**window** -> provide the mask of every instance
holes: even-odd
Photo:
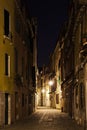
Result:
[[[43,84],[43,80],[41,78],[41,87]]]
[[[14,51],[15,55],[15,72],[18,73],[18,52],[16,48],[15,49]]]
[[[30,50],[32,54],[34,50],[33,49],[33,45],[34,47],[33,43],[33,39],[31,37],[30,40]]]
[[[28,68],[26,64],[26,81],[28,78]]]
[[[31,104],[32,102],[32,97],[30,93],[28,96],[28,104]]]
[[[24,107],[24,94],[22,94],[22,107]]]
[[[59,104],[59,94],[56,94],[56,104]]]
[[[76,101],[75,99],[76,108],[78,108],[78,86],[77,84],[75,91]]]
[[[15,6],[15,10],[14,14],[15,12],[14,16],[15,24],[14,22],[15,28],[15,30],[19,35],[21,31],[21,20],[16,7]]]
[[[4,35],[9,36],[9,12],[6,10],[4,10]]]
[[[22,76],[24,76],[24,58],[22,56]]]
[[[5,75],[9,75],[10,77],[10,55],[9,57],[7,53],[5,53]]]
[[[84,91],[84,87],[83,83],[80,83],[80,108],[83,108],[85,103],[83,102],[85,102]]]
[[[61,63],[60,59],[59,58],[58,69],[60,69]]]
[[[32,69],[32,74],[33,86],[35,87],[36,78],[35,77],[35,66],[33,66]]]

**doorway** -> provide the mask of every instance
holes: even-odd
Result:
[[[11,96],[7,93],[5,93],[5,125],[10,124],[11,124]]]

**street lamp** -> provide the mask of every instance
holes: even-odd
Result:
[[[49,84],[51,87],[54,83],[54,81],[52,80],[51,81],[50,79]]]
[[[45,93],[45,89],[42,89],[42,93]]]

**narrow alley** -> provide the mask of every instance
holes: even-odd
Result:
[[[83,130],[85,129],[81,127],[76,124],[75,121],[70,118],[67,114],[63,113],[56,109],[51,109],[47,108],[49,109],[42,107],[44,108],[38,108],[37,111],[30,116],[28,116],[30,117],[26,119],[18,122],[9,126],[5,126],[5,128],[1,128],[1,130]]]

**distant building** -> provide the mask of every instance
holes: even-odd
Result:
[[[61,109],[61,72],[60,68],[61,70],[60,65],[60,60],[61,54],[60,49],[60,45],[59,41],[57,41],[56,46],[51,56],[50,57],[49,66],[48,64],[50,73],[49,76],[49,80],[52,81],[53,81],[53,83],[50,87],[51,91],[50,89],[50,97],[51,103],[51,107],[59,109]]]
[[[38,78],[37,82],[38,80],[37,89],[37,107],[40,106],[50,107],[51,106],[50,101],[50,92],[49,79],[49,70],[47,66],[43,66],[42,68],[39,68]]]
[[[38,76],[37,95],[38,93],[38,105],[41,106],[51,107],[54,108],[61,109],[61,80],[60,65],[60,45],[58,42],[57,44],[52,55],[50,56],[50,60],[48,66],[43,66],[41,71],[40,72]]]

